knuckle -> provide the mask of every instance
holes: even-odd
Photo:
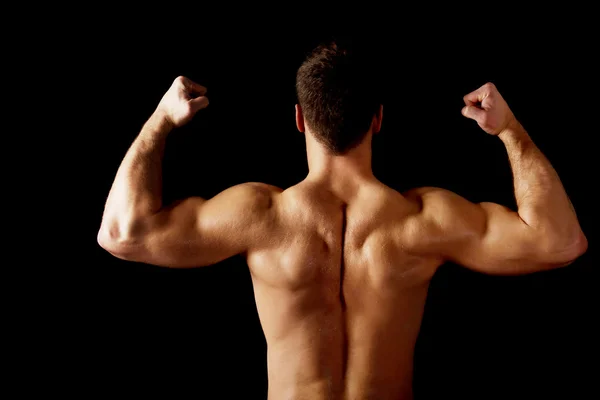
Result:
[[[496,88],[496,86],[491,82],[487,82],[484,86],[486,89],[491,90],[495,90]]]
[[[175,83],[181,86],[185,86],[186,78],[183,76],[179,76],[175,79]]]

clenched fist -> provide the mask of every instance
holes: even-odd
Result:
[[[498,135],[508,127],[516,123],[516,119],[505,101],[493,83],[486,83],[478,89],[464,96],[464,101],[466,105],[462,110],[462,114],[466,117],[475,120],[482,129],[487,133],[493,135]]]
[[[209,103],[208,99],[205,95],[207,89],[185,77],[179,76],[175,80],[158,105],[157,110],[163,112],[167,119],[176,127],[180,127],[188,123],[199,110],[207,107]]]

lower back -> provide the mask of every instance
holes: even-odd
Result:
[[[399,399],[410,398],[413,376],[414,350],[421,324],[426,293],[426,288],[420,292],[394,296],[394,299],[386,299],[380,296],[376,292],[365,289],[362,294],[354,297],[355,301],[349,301],[346,308],[347,331],[347,359],[345,373],[345,384],[351,399]]]
[[[342,310],[340,306],[331,304],[322,297],[323,303],[319,308],[313,309],[297,303],[292,299],[285,299],[281,296],[277,304],[278,312],[272,314],[268,317],[280,315],[276,321],[267,321],[263,314],[263,327],[267,341],[267,358],[269,389],[269,399],[340,399],[343,392],[343,376],[344,338]],[[322,296],[314,293],[309,302]]]

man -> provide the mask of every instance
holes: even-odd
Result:
[[[370,74],[369,63],[334,43],[317,47],[298,70],[296,117],[297,129],[305,133],[309,173],[305,180],[285,190],[261,183],[245,183],[230,188],[210,199],[189,198],[171,205],[161,204],[161,162],[166,137],[173,129],[185,125],[200,110],[208,106],[206,88],[184,77],[176,78],[122,161],[108,198],[98,238],[99,245],[121,259],[175,268],[200,267],[243,253],[250,268],[259,315],[268,346],[269,399],[412,399],[413,356],[430,280],[439,266],[448,260],[480,272],[492,274],[524,274],[567,265],[586,251],[587,243],[559,177],[516,118],[491,82],[464,96],[463,116],[475,120],[485,133],[498,137],[506,147],[513,172],[518,211],[493,203],[474,204],[447,190],[430,187],[399,193],[379,182],[371,171],[371,141],[382,125],[383,110]]]

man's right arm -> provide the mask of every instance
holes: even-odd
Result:
[[[518,208],[516,212],[498,204],[490,203],[474,204],[451,192],[442,189],[426,188],[417,192],[423,206],[422,213],[430,234],[437,239],[431,249],[439,253],[442,257],[481,272],[496,274],[521,274],[568,265],[587,250],[587,240],[580,227],[573,207],[555,170],[514,116],[493,84],[487,84],[464,97],[466,105],[462,114],[478,122],[479,126],[489,134],[499,137],[506,147],[514,179],[514,190]]]

